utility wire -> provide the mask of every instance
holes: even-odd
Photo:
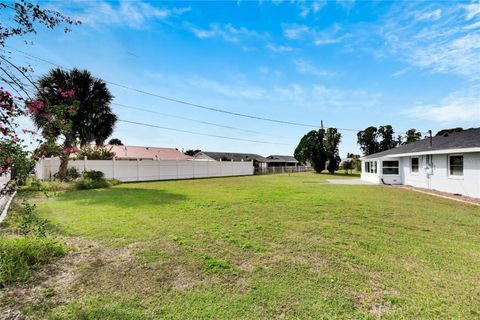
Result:
[[[263,117],[220,109],[186,101],[181,99],[173,98],[136,88],[126,85],[107,80],[102,80],[107,83],[121,88],[139,93],[155,97],[168,101],[190,106],[193,107],[231,115],[241,117],[276,123],[313,128],[311,127],[318,128],[318,125],[287,121]],[[68,68],[48,60],[38,57],[26,52],[6,45],[5,47],[7,47],[13,50],[28,56],[66,70],[71,70],[71,68]],[[349,128],[335,128],[342,131],[349,131],[358,132],[362,130]],[[327,127],[324,129],[328,129]]]
[[[164,113],[144,108],[131,106],[119,103],[117,103],[113,102],[112,105],[114,105],[125,108],[130,109],[156,114],[164,116],[183,120],[195,122],[209,125],[224,128],[245,132],[263,135],[268,136],[284,138],[279,136],[275,135],[268,134],[253,130],[246,129],[215,123],[199,120],[180,116]]]
[[[291,146],[291,144],[271,142],[268,141],[254,140],[238,138],[226,136],[209,134],[192,131],[172,128],[139,122],[132,121],[120,119],[117,120],[121,122],[127,123],[156,128],[172,131],[173,131],[192,134],[205,136],[218,138],[239,141],[241,141],[257,143],[268,144],[283,145],[287,145]]]

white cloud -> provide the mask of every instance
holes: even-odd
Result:
[[[244,27],[235,27],[230,24],[221,25],[215,24],[211,24],[208,29],[201,29],[190,24],[186,24],[187,28],[197,37],[201,39],[212,38],[218,37],[223,39],[229,42],[240,42],[243,38],[254,37],[261,38],[264,36],[256,32],[257,31],[250,30]]]
[[[302,86],[298,84],[290,84],[292,85],[281,87],[275,87],[274,92],[278,95],[274,98],[280,99],[283,101],[290,101],[295,104],[305,107],[318,108],[325,110],[359,110],[373,107],[377,105],[381,96],[377,93],[373,93],[362,90],[343,90],[343,89],[327,87],[321,84],[316,84],[309,86]]]
[[[480,61],[480,16],[474,7],[453,5],[439,8],[437,2],[425,8],[419,7],[414,3],[407,6],[396,6],[384,19],[384,25],[377,28],[383,41],[381,52],[377,52],[378,56],[386,56],[404,60],[412,66],[438,73],[447,73],[465,76],[471,79],[479,79]],[[468,13],[465,16],[465,9]]]
[[[246,85],[241,83],[232,85],[227,84],[197,76],[195,76],[188,79],[188,84],[196,87],[202,89],[207,90],[227,96],[231,97],[252,99],[256,99],[264,97],[266,93],[264,89],[258,87]]]
[[[297,71],[304,74],[310,74],[318,76],[327,76],[332,75],[331,73],[325,70],[320,69],[314,66],[311,62],[307,60],[300,59],[294,61],[295,66]]]
[[[266,74],[270,72],[270,69],[266,66],[262,66],[258,69],[260,73]]]
[[[190,11],[190,7],[175,8],[168,8],[166,7],[162,8],[154,6],[148,3],[140,2],[133,2],[121,1],[117,6],[104,1],[92,3],[87,1],[81,8],[80,14],[78,14],[76,18],[80,20],[84,24],[94,26],[108,24],[119,24],[126,25],[133,28],[139,28],[144,26],[149,20],[164,20],[173,16],[178,16]]]
[[[301,86],[297,84],[293,84],[286,87],[278,87],[274,88],[274,91],[285,99],[299,103],[304,102],[307,97],[306,89]]]
[[[310,14],[319,12],[323,7],[327,4],[326,1],[298,1],[298,3],[300,10],[300,17],[305,18]]]
[[[406,68],[401,69],[392,74],[393,77],[398,77],[403,75],[409,72],[411,69],[410,67],[406,67]]]
[[[267,48],[274,52],[278,53],[291,52],[295,50],[295,48],[288,46],[281,45],[277,45],[272,43],[270,43],[266,45]]]
[[[283,32],[286,38],[294,40],[295,39],[300,39],[310,32],[310,28],[308,26],[304,25],[283,25]]]
[[[416,15],[416,20],[419,21],[430,20],[435,21],[441,18],[442,14],[442,10],[440,9],[435,9],[437,10],[422,12],[416,12],[415,17]]]
[[[470,4],[461,6],[465,11],[466,13],[466,18],[467,20],[471,20],[473,18],[478,15],[480,15],[480,2],[478,1],[477,1]]]
[[[342,110],[354,110],[370,108],[374,107],[378,102],[381,96],[377,93],[373,93],[358,89],[348,90],[343,90],[336,88],[330,88],[318,84],[313,86],[312,90],[313,96],[313,101],[319,106],[328,109],[332,108]]]
[[[420,105],[415,106],[404,111],[401,113],[410,117],[438,122],[446,123],[458,121],[470,121],[476,123],[480,122],[480,86],[475,86],[466,91],[458,91],[449,95],[438,104]]]
[[[353,8],[355,4],[355,0],[337,0],[337,4],[344,8],[345,10],[349,11]]]

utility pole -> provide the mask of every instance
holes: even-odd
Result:
[[[321,120],[321,130],[325,129],[324,128],[323,124],[323,120]]]

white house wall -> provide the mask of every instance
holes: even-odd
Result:
[[[463,153],[464,160],[463,167],[463,176],[449,176],[448,159],[449,154],[438,154],[432,155],[432,159],[433,167],[430,175],[427,175],[427,155],[413,156],[419,158],[419,173],[411,173],[411,156],[405,156],[400,158],[399,176],[385,175],[382,174],[382,161],[377,159],[377,174],[368,173],[364,172],[366,160],[362,161],[362,170],[361,179],[367,181],[375,183],[381,183],[382,177],[385,183],[410,185],[416,187],[430,189],[473,197],[480,198],[480,152],[473,153]],[[381,160],[398,160],[394,158],[384,158]]]
[[[420,162],[419,174],[411,173],[410,162],[411,157],[402,157],[403,176],[404,184],[422,188],[432,189],[445,192],[460,194],[467,196],[480,198],[480,153],[463,153],[464,160],[463,167],[463,176],[450,176],[448,165],[448,154],[433,155],[433,167],[432,174],[429,179],[425,169],[426,163],[426,156],[419,156]]]

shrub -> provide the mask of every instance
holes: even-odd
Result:
[[[31,271],[51,261],[56,257],[60,257],[66,254],[66,249],[63,244],[52,238],[24,237],[19,238],[0,238],[0,285],[17,281],[25,281],[29,278]]]
[[[76,182],[76,185],[77,189],[82,190],[91,189],[106,188],[110,187],[110,186],[107,180],[103,179],[104,180],[94,180],[86,178],[82,178]]]
[[[115,155],[114,152],[111,152],[112,147],[111,146],[109,150],[105,147],[87,147],[89,146],[82,148],[78,153],[76,159],[81,160],[82,160],[86,157],[90,160],[112,160]]]
[[[20,216],[21,220],[18,228],[21,235],[27,237],[33,234],[38,237],[46,237],[46,226],[47,222],[45,220],[38,218],[35,212],[36,208],[35,204],[32,205],[25,201],[22,204],[22,208],[20,212]]]
[[[117,180],[112,179],[110,180],[105,179],[104,172],[91,170],[92,171],[85,171],[83,174],[81,179],[76,182],[76,188],[82,190],[87,189],[108,188],[115,185],[121,183]]]
[[[57,180],[46,181],[35,179],[28,181],[24,188],[21,189],[24,191],[36,191],[49,192],[68,191],[74,189],[75,185],[70,182],[66,182]]]
[[[105,176],[103,172],[101,171],[89,170],[91,171],[84,171],[82,175],[84,179],[99,180],[105,180]]]

